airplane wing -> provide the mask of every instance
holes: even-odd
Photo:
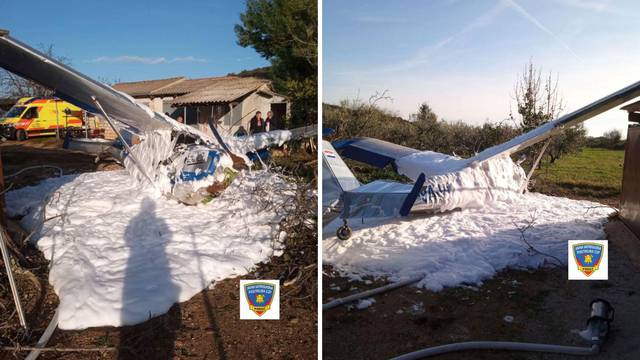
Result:
[[[560,133],[566,128],[579,124],[600,114],[640,96],[640,81],[639,81],[589,104],[573,112],[560,117],[526,133],[516,137],[505,143],[488,148],[471,158],[471,162],[482,162],[501,155],[514,153]]]
[[[8,31],[0,30],[0,67],[24,78],[30,79],[54,91],[57,97],[76,105],[91,113],[100,113],[92,100],[92,95],[97,98],[107,114],[119,122],[139,131],[145,131],[159,129],[171,129],[172,125],[163,117],[137,105],[133,99],[70,68],[9,36]]]
[[[580,109],[544,124],[539,127],[499,145],[488,148],[473,157],[466,159],[430,151],[422,151],[376,139],[368,138],[359,138],[337,141],[333,144],[345,157],[372,165],[381,169],[390,164],[396,172],[415,180],[424,172],[428,177],[454,172],[473,164],[477,164],[499,156],[509,155],[526,148],[560,133],[563,129],[583,122],[599,114],[640,96],[640,82],[637,82],[602,98]]]

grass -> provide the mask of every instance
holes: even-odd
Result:
[[[585,148],[578,153],[565,156],[553,163],[543,163],[541,168],[534,173],[534,191],[556,195],[601,201],[610,202],[617,202],[621,192],[624,150],[614,150],[599,148]]]
[[[390,165],[389,165],[382,169],[360,162],[344,158],[343,159],[356,178],[363,184],[365,184],[377,180],[389,180],[406,183],[412,183],[412,180],[402,175],[397,174]]]

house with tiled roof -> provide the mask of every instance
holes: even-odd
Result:
[[[289,105],[287,98],[273,91],[269,80],[251,77],[224,76],[192,79],[177,77],[165,79],[118,83],[113,86],[116,90],[124,92],[155,111],[169,114],[176,119],[180,117],[188,124],[207,131],[209,119],[213,119],[215,124],[222,133],[233,134],[242,129],[248,130],[250,121],[257,111],[261,111],[265,118],[268,111],[272,111],[276,119],[282,120],[288,115]]]

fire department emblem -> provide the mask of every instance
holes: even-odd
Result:
[[[261,316],[270,309],[273,299],[275,291],[275,287],[274,284],[257,282],[255,283],[244,284],[244,289],[249,306],[250,310],[259,316]]]
[[[578,267],[578,270],[588,277],[598,270],[602,257],[604,245],[595,243],[580,243],[572,245],[574,258]]]

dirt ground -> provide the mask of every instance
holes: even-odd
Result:
[[[481,286],[449,288],[437,293],[410,286],[376,296],[374,305],[362,310],[344,306],[323,313],[323,354],[325,359],[384,359],[432,346],[464,341],[486,340],[519,341],[584,346],[584,342],[574,331],[584,329],[589,315],[589,303],[599,297],[607,300],[615,307],[616,315],[610,336],[601,353],[591,358],[598,359],[640,359],[640,315],[637,310],[640,303],[640,241],[618,220],[611,220],[606,228],[610,246],[609,281],[567,281],[566,268],[551,268],[538,271],[505,270]],[[383,285],[381,281],[371,283],[351,282],[336,275],[331,268],[325,266],[323,277],[323,302]],[[474,351],[444,355],[438,359],[566,359],[575,357],[553,354],[518,353],[494,351]],[[504,318],[510,316],[513,320],[509,322]]]
[[[112,160],[96,161],[96,157],[84,153],[62,149],[62,142],[50,137],[31,139],[23,142],[13,141],[7,141],[0,143],[0,153],[2,157],[3,172],[5,177],[12,175],[18,171],[31,166],[50,165],[62,167],[64,174],[121,169],[120,165]],[[6,187],[13,183],[15,188],[35,184],[46,178],[57,175],[58,170],[50,168],[48,169],[38,169],[30,170],[26,176],[19,176],[6,180]]]
[[[112,327],[92,328],[81,331],[56,331],[47,346],[58,348],[98,348],[107,350],[100,352],[45,352],[40,359],[308,359],[317,357],[317,299],[315,291],[315,265],[307,266],[302,277],[296,275],[302,271],[291,264],[291,251],[285,250],[284,256],[271,258],[269,262],[260,264],[248,275],[218,282],[186,302],[174,305],[167,314],[149,320],[139,325],[117,328]],[[27,333],[21,332],[2,265],[0,273],[0,346],[33,345],[41,335],[54,313],[58,299],[48,282],[48,264],[39,251],[30,245],[17,243],[29,272],[15,274],[31,330]],[[78,172],[120,169],[121,166],[111,161],[96,162],[93,156],[62,150],[54,139],[22,141],[22,143],[6,142],[0,145],[5,176],[27,167],[44,164],[62,167],[65,174]],[[302,279],[281,289],[281,319],[272,321],[239,321],[239,279],[274,278],[284,281],[293,277]],[[55,170],[40,170],[11,179],[15,188],[34,184],[55,174]],[[28,352],[2,351],[0,359],[22,359]],[[26,236],[13,221],[9,221],[10,234],[16,239]],[[311,249],[299,248],[307,252],[309,258],[315,258],[315,236]],[[313,282],[304,281],[313,278]]]
[[[216,284],[213,290],[203,291],[188,301],[180,304],[175,304],[168,313],[138,325],[118,328],[109,327],[93,328],[81,331],[56,331],[50,342],[49,346],[86,348],[107,347],[116,347],[115,351],[100,353],[74,353],[64,356],[52,353],[45,354],[41,359],[242,359],[304,359],[316,357],[316,320],[315,305],[302,303],[286,297],[281,297],[281,321],[239,321],[239,278],[225,280]]]

